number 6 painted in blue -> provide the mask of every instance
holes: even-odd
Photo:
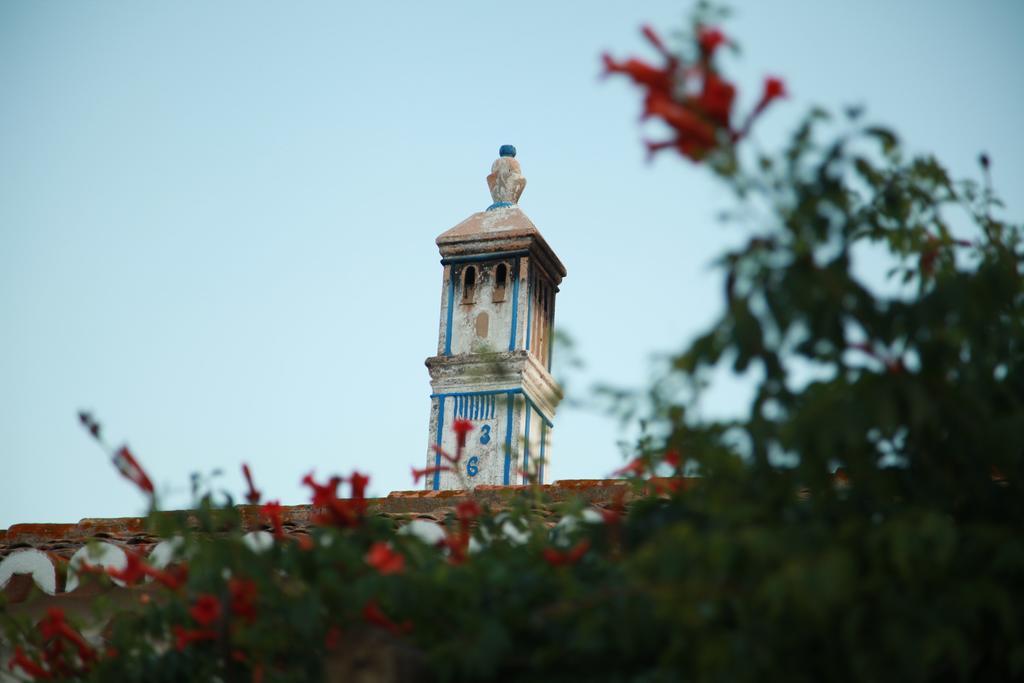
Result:
[[[481,427],[480,443],[485,445],[488,444],[491,438],[490,434],[491,426],[486,424]]]
[[[477,475],[479,470],[478,465],[478,456],[473,456],[468,459],[467,464],[467,474],[469,477],[473,477]]]

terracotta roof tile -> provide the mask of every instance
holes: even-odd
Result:
[[[17,524],[0,531],[0,589],[11,603],[24,601],[34,583],[61,598],[65,588],[68,564],[73,555],[91,541],[101,541],[121,550],[148,556],[161,539],[146,530],[146,519],[141,517],[121,518],[86,518],[75,524]],[[553,523],[557,513],[546,507],[546,503],[559,503],[578,497],[597,507],[605,507],[625,496],[628,501],[633,488],[624,480],[568,480],[538,487],[522,486],[479,486],[472,495],[485,504],[500,508],[512,497],[538,490],[545,503],[532,505],[534,511]],[[368,510],[372,513],[387,517],[400,526],[418,518],[440,522],[471,494],[463,490],[433,491],[394,491],[386,497],[367,500]],[[287,535],[295,537],[308,535],[316,510],[310,505],[282,506],[282,523]],[[237,507],[243,529],[249,533],[269,530],[258,505],[242,505]],[[657,492],[668,480],[656,480],[649,485]],[[682,480],[684,487],[690,483]]]

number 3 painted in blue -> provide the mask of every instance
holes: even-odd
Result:
[[[468,476],[472,477],[478,474],[478,456],[473,456],[468,459],[467,464],[467,472]]]
[[[485,445],[488,444],[491,438],[490,435],[491,426],[486,424],[481,427],[480,443]]]

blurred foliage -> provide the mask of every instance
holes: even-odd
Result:
[[[578,502],[557,511],[570,523],[551,530],[540,514],[542,494],[510,498],[505,510],[453,513],[441,544],[396,532],[391,521],[370,515],[349,526],[320,525],[306,543],[284,536],[259,553],[241,541],[239,510],[205,495],[192,514],[153,513],[151,524],[163,535],[184,537],[178,560],[189,567],[187,583],[115,617],[95,662],[65,648],[67,676],[99,681],[258,680],[346,680],[365,673],[373,652],[398,668],[373,680],[842,681],[1024,680],[1024,494],[1024,386],[1021,228],[1001,221],[984,157],[979,181],[953,181],[936,159],[906,157],[894,132],[864,122],[861,110],[834,116],[814,109],[777,155],[721,148],[683,155],[706,166],[735,192],[734,220],[750,230],[749,240],[720,259],[725,310],[708,331],[671,359],[670,368],[643,397],[619,396],[623,408],[636,403],[647,427],[627,471],[637,494],[627,510],[584,511]],[[752,404],[736,419],[711,421],[692,418],[703,384],[720,366],[748,376],[754,387]],[[54,640],[6,609],[7,636],[33,662],[43,663]],[[206,635],[177,648],[175,631],[200,629],[192,611],[205,594],[223,606]],[[253,580],[252,617],[237,608],[231,580]],[[887,283],[871,282],[854,265],[868,257],[890,266]]]

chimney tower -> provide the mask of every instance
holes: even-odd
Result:
[[[469,420],[475,428],[469,432],[458,471],[436,472],[426,479],[426,489],[445,490],[482,485],[509,485],[544,482],[545,465],[550,456],[550,438],[556,408],[563,392],[550,374],[555,298],[566,269],[517,203],[526,184],[513,145],[503,145],[487,179],[493,203],[484,211],[476,213],[436,238],[443,267],[441,310],[437,355],[427,359],[432,391],[426,467],[435,468],[450,464],[435,450],[439,447],[454,455],[457,447],[451,425],[455,419]]]

